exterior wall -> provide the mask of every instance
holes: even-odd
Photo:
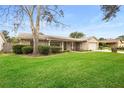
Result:
[[[4,40],[3,39],[0,34],[0,52],[3,48]]]
[[[66,42],[66,50],[72,50],[72,43],[70,42]]]
[[[20,43],[18,44],[26,45],[30,45],[30,40],[20,40]]]
[[[99,42],[94,38],[92,38],[88,40],[87,45],[88,50],[97,50],[99,47]]]
[[[124,47],[124,41],[122,41],[121,46],[122,47]]]
[[[13,44],[11,43],[5,43],[3,46],[3,52],[6,53],[11,53],[13,51],[12,48]]]
[[[94,38],[92,38],[87,41],[89,42],[97,42],[95,43],[99,42]]]
[[[80,47],[81,50],[88,50],[88,43],[85,41],[84,43],[83,41]]]
[[[42,45],[47,46],[48,45],[48,41],[42,40],[40,40],[39,43],[39,45]]]
[[[96,42],[88,42],[88,50],[97,50],[98,48],[98,43]]]
[[[99,46],[99,44],[97,40],[93,38],[87,41],[83,42],[82,43],[81,50],[97,50]],[[95,48],[91,49],[90,46],[91,48],[91,44],[95,44]]]
[[[122,45],[124,48],[124,41],[122,41]]]
[[[0,41],[0,52],[3,48],[3,42]]]
[[[118,47],[124,47],[124,42],[118,41]]]

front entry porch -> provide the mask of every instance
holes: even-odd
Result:
[[[74,51],[80,51],[81,50],[80,45],[81,47],[81,42],[75,42],[61,41],[48,41],[48,45],[51,46],[61,47],[62,52],[63,51],[65,50]]]

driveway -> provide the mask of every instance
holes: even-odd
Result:
[[[93,50],[96,52],[111,52],[111,50]],[[119,51],[116,53],[120,53],[124,54],[124,51]]]

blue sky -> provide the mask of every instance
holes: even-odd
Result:
[[[87,36],[96,36],[97,38],[101,37],[108,38],[115,38],[120,35],[124,35],[124,7],[121,7],[121,11],[117,13],[117,17],[114,19],[108,22],[106,22],[102,21],[103,14],[101,10],[100,11],[100,6],[93,6],[81,5],[83,6],[76,5],[72,6],[68,5],[69,6],[58,6],[63,9],[64,13],[64,18],[61,18],[61,21],[65,24],[69,25],[69,27],[64,28],[51,25],[46,25],[45,23],[41,23],[41,32],[45,34],[52,35],[65,36],[69,36],[70,33],[75,31],[82,32]],[[27,26],[23,28],[20,28],[18,32],[26,32],[24,31],[30,32],[30,28]],[[0,30],[6,29],[6,30],[10,31],[10,28],[5,26],[4,26],[0,28]],[[15,34],[11,32],[11,35]],[[27,21],[26,21],[27,23],[29,22]]]

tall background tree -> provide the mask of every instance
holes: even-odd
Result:
[[[11,42],[11,39],[9,35],[9,31],[5,30],[2,30],[2,32],[7,42]]]
[[[64,17],[64,14],[62,10],[57,7],[59,6],[48,6],[32,5],[19,5],[15,6],[0,6],[0,16],[1,20],[5,19],[6,22],[11,23],[12,23],[14,29],[13,30],[13,31],[17,31],[19,27],[20,27],[22,23],[25,23],[25,21],[29,23],[33,38],[33,54],[38,54],[38,45],[39,37],[39,33],[41,29],[40,26],[41,28],[41,22],[46,21],[44,22],[53,23],[60,24],[64,25],[59,20],[60,17]]]
[[[124,35],[120,35],[122,36],[118,36],[117,39],[124,40]]]
[[[107,40],[105,38],[101,37],[100,36],[99,40]]]
[[[81,32],[76,32],[78,31],[70,33],[69,37],[70,36],[72,38],[81,38],[85,36],[85,34]]]
[[[103,5],[102,4],[101,9],[103,12],[103,16],[104,14],[103,20],[108,21],[115,17],[116,17],[117,12],[121,11],[120,10],[120,6],[118,5]]]

